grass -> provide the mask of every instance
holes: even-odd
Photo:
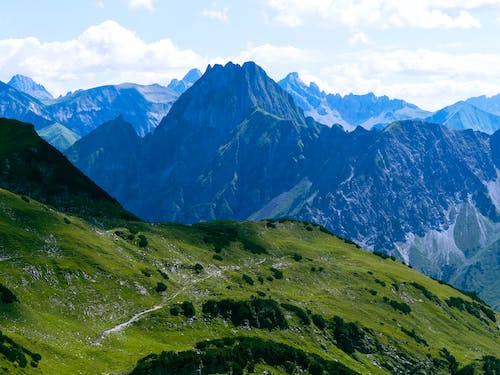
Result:
[[[140,358],[164,351],[190,351],[200,342],[235,336],[254,337],[288,345],[342,364],[359,373],[386,374],[411,365],[432,368],[431,358],[439,358],[441,349],[446,347],[462,366],[477,361],[485,355],[500,357],[500,339],[497,325],[481,313],[480,318],[448,305],[445,301],[455,297],[471,303],[472,299],[457,290],[426,277],[397,261],[382,258],[364,251],[309,224],[290,221],[261,222],[223,223],[219,231],[217,222],[193,227],[176,224],[152,224],[117,220],[112,228],[105,230],[78,217],[58,212],[32,199],[27,200],[0,189],[0,283],[13,292],[19,301],[7,306],[0,306],[0,324],[3,333],[27,349],[42,356],[37,368],[18,369],[0,356],[0,367],[8,366],[19,373],[48,374],[94,374],[131,372]],[[356,353],[349,355],[340,349],[328,331],[319,330],[314,324],[304,325],[295,313],[283,309],[289,328],[272,330],[238,327],[220,318],[204,319],[201,306],[208,300],[248,301],[255,297],[274,300],[280,305],[293,305],[310,315],[317,314],[329,321],[338,315],[346,322],[356,322],[385,348],[371,354]],[[91,345],[102,332],[128,320],[135,314],[158,305],[162,307],[144,316],[121,331],[105,336],[100,347]],[[170,308],[185,301],[193,303],[196,313],[194,318],[170,314]],[[408,315],[393,308],[385,299],[410,306]],[[147,246],[138,246],[139,235],[147,237]],[[156,292],[158,283],[164,283],[166,291]],[[259,363],[257,369],[271,369],[266,363]],[[382,368],[381,363],[389,363],[394,370]],[[280,280],[273,270],[283,273]],[[213,260],[214,254],[218,254],[222,260]],[[284,373],[282,368],[271,373]]]

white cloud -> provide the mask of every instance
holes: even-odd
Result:
[[[169,38],[148,43],[139,38],[134,32],[123,27],[113,21],[107,21],[97,25],[91,26],[75,39],[64,41],[42,42],[35,38],[0,40],[0,71],[2,80],[8,80],[13,74],[20,73],[30,76],[47,87],[54,94],[62,94],[70,90],[126,81],[134,81],[140,83],[166,83],[172,78],[181,76],[192,67],[204,68],[209,61],[191,50],[178,48]]]
[[[268,74],[273,78],[278,80],[291,71],[295,71],[299,67],[315,61],[319,58],[320,53],[316,51],[298,48],[291,45],[280,46],[271,44],[264,44],[256,46],[249,44],[246,50],[240,52],[238,55],[226,57],[219,57],[211,60],[211,63],[218,63],[223,64],[229,61],[241,64],[247,61],[253,61],[265,69]]]
[[[153,10],[154,8],[154,0],[128,0],[129,6],[132,9],[137,9],[142,8],[150,10]]]
[[[385,94],[393,97],[400,98],[410,101],[427,109],[434,110],[457,101],[473,96],[485,94],[490,95],[500,93],[500,55],[476,53],[466,54],[454,54],[423,49],[416,50],[397,50],[385,52],[375,51],[344,55],[339,63],[322,68],[314,73],[326,83],[326,87],[322,86],[326,91],[347,94],[352,92],[360,94],[371,92],[381,95]]]
[[[103,8],[105,7],[104,1],[102,0],[98,0],[100,1],[97,1],[96,5],[97,7],[102,9]]]
[[[216,20],[225,22],[228,20],[228,16],[229,8],[225,7],[226,8],[218,9],[204,9],[201,14],[205,17]]]
[[[365,33],[361,32],[356,32],[358,33],[354,33],[349,39],[348,42],[351,46],[360,45],[365,45],[369,44],[369,41]]]
[[[307,22],[321,22],[326,25],[346,25],[354,28],[361,27],[405,27],[431,29],[436,28],[477,28],[481,26],[480,18],[473,13],[486,7],[500,9],[500,0],[369,0],[266,0],[267,5],[274,13],[275,20],[284,25],[290,27],[300,26]]]

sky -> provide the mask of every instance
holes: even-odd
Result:
[[[273,79],[280,80],[290,72],[298,72],[304,83],[315,82],[327,93],[364,94],[368,92],[406,100],[428,110],[434,110],[472,96],[500,94],[500,0],[181,0],[17,0],[2,2],[0,6],[0,80],[6,82],[15,74],[27,75],[43,85],[56,96],[78,89],[125,82],[167,84],[172,78],[181,78],[190,68],[198,68],[203,72],[208,64],[253,61],[261,65]]]

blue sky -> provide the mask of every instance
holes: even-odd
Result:
[[[77,89],[127,81],[166,84],[173,78],[179,78],[193,66],[204,70],[207,64],[253,60],[263,66],[272,78],[279,80],[292,71],[298,71],[305,82],[316,81],[324,91],[345,94],[370,92],[404,99],[431,110],[471,96],[500,94],[500,0],[269,0],[185,0],[181,1],[161,0],[15,0],[0,4],[0,80],[7,82],[14,73],[29,75],[57,95]]]

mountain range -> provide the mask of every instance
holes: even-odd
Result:
[[[191,69],[182,80],[173,79],[167,87],[156,84],[144,86],[132,83],[103,86],[69,93],[56,99],[42,85],[35,82],[27,76],[14,75],[7,85],[0,85],[0,116],[33,123],[37,131],[57,122],[57,126],[39,133],[63,152],[77,138],[87,134],[98,126],[119,116],[123,116],[134,128],[138,135],[142,137],[151,132],[168,112],[172,105],[182,93],[201,77],[201,72],[197,69]],[[384,127],[394,121],[410,119],[424,119],[429,122],[436,122],[458,129],[473,129],[491,134],[500,128],[500,96],[471,98],[463,102],[459,102],[432,113],[421,109],[415,105],[399,99],[391,99],[386,96],[377,96],[372,93],[361,95],[350,94],[345,96],[324,93],[313,81],[308,86],[302,81],[297,73],[290,73],[278,83],[290,93],[306,116],[310,116],[320,123],[330,126],[338,124],[348,131],[354,130],[358,125],[367,129]],[[56,136],[54,130],[58,130],[60,134]]]
[[[216,221],[191,225],[144,223],[130,215],[108,195],[80,173],[58,151],[39,138],[30,124],[0,119],[0,258],[0,372],[8,374],[174,374],[178,375],[266,373],[283,374],[387,374],[402,373],[495,375],[500,366],[499,315],[473,293],[467,294],[421,274],[391,256],[370,253],[314,224],[284,219],[250,222]],[[234,120],[238,122],[238,112],[256,104],[287,113],[296,109],[286,93],[272,83],[253,63],[242,66],[212,67],[198,89],[205,90],[205,84],[219,82],[223,90],[236,80],[241,88],[275,90],[269,102],[254,97],[232,103]],[[252,109],[242,134],[274,120],[269,137],[304,131],[312,125],[302,121],[299,111],[286,120]],[[201,100],[207,106],[217,105],[218,95]],[[191,105],[192,97],[188,96],[184,105]],[[137,137],[130,125],[128,130]]]
[[[296,72],[289,74],[282,80],[277,83],[292,95],[294,99],[304,111],[305,115],[313,117],[316,121],[329,126],[339,124],[346,130],[352,131],[358,126],[368,129],[379,127],[398,120],[422,118],[429,116],[430,112],[425,111],[410,103],[397,99],[390,99],[386,96],[378,97],[371,93],[360,95],[351,94],[343,96],[336,94],[327,94],[323,91],[312,81],[308,87],[300,78]]]
[[[31,78],[20,75],[16,75],[6,84],[0,82],[0,116],[29,122],[35,125],[36,130],[50,142],[61,150],[74,143],[75,139],[87,134],[103,123],[121,115],[134,126],[135,131],[142,137],[154,129],[169,110],[173,103],[183,91],[192,85],[201,74],[199,70],[193,69],[181,80],[173,80],[167,87],[156,84],[152,85],[141,85],[130,83],[97,87],[86,90],[80,90],[55,99],[42,85],[34,82]],[[55,134],[56,129],[60,134]]]
[[[366,248],[397,255],[407,263],[431,276],[451,282],[464,289],[476,291],[495,307],[500,306],[499,283],[496,273],[500,266],[498,255],[500,191],[498,184],[498,133],[490,135],[470,130],[458,131],[443,125],[413,120],[395,122],[384,128],[369,130],[359,127],[349,133],[339,126],[325,126],[304,115],[294,98],[253,62],[241,66],[229,63],[208,68],[204,75],[178,99],[152,134],[140,139],[122,117],[109,122],[75,143],[66,153],[70,160],[133,213],[146,220],[191,223],[222,218],[239,220],[287,217],[319,223],[338,235],[354,240]]]

